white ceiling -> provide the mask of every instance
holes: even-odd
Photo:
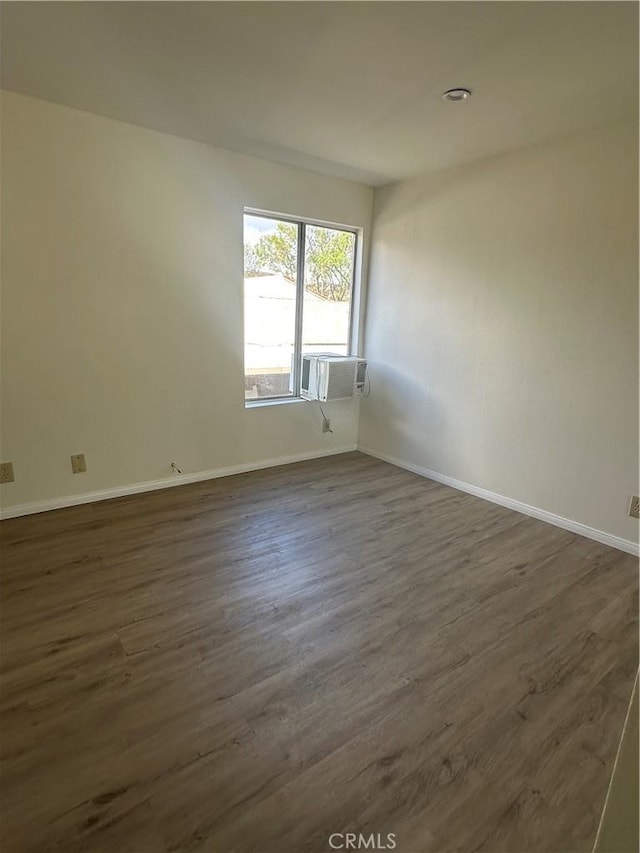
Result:
[[[638,5],[633,2],[472,2],[2,2],[2,83],[5,88],[126,121],[254,155],[376,185],[477,159],[613,120],[637,111]],[[441,91],[454,86],[469,86],[475,93],[467,103],[445,104],[440,98]]]

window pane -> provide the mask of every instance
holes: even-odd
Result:
[[[268,218],[246,214],[244,218],[244,268],[245,356],[245,399],[267,398],[292,395],[291,382],[295,335],[296,303],[296,284],[298,229],[296,224]]]
[[[341,355],[349,355],[349,332],[354,264],[355,233],[317,226],[307,225],[305,244],[305,269],[302,344],[302,352],[331,352]]]

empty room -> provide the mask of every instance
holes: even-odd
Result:
[[[638,3],[596,2],[20,2],[0,3],[1,65],[0,758],[2,853],[319,853],[362,850],[407,853],[638,853]]]

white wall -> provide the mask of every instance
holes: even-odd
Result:
[[[322,434],[317,405],[303,403],[244,410],[242,223],[244,205],[363,227],[368,238],[373,191],[366,187],[255,159],[11,93],[3,93],[2,104],[2,461],[13,460],[17,482],[2,486],[2,506],[8,507],[168,477],[172,459],[188,473],[296,454],[310,454],[354,444],[357,437],[357,403],[334,403],[331,408],[333,434]],[[69,455],[84,451],[89,471],[72,475]]]
[[[638,492],[638,331],[637,126],[624,123],[376,191],[365,345],[371,366],[372,396],[361,407],[360,444],[366,447],[629,540],[637,541],[637,523],[627,516],[629,496]]]
[[[372,196],[369,188],[233,153],[11,93],[2,94],[2,461],[13,460],[17,481],[0,488],[4,508],[170,477],[171,459],[189,473],[350,446],[357,440],[358,404],[336,403],[331,410],[333,434],[322,434],[316,406],[300,403],[245,411],[243,396],[242,273],[242,212],[245,205],[363,227],[368,236]],[[627,517],[628,497],[638,491],[637,139],[634,124],[620,124],[377,191],[366,339],[374,392],[361,406],[360,445],[631,540],[637,539],[637,525]],[[88,473],[72,475],[69,454],[86,452]]]

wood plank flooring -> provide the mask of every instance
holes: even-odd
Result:
[[[510,853],[591,851],[638,663],[637,562],[633,557],[424,479],[356,452],[309,462],[2,522],[2,852],[34,851],[275,853],[328,851],[331,833],[394,834],[398,853]]]

